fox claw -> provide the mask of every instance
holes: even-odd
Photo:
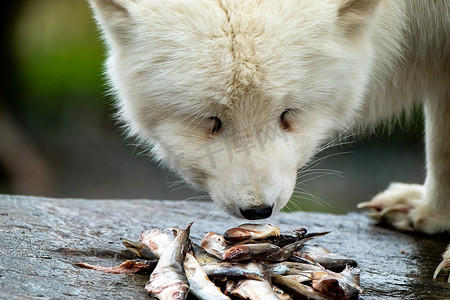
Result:
[[[433,279],[436,279],[440,272],[444,270],[450,270],[450,245],[449,245],[446,252],[443,255],[443,259],[436,269],[433,276]],[[450,275],[447,281],[448,282],[450,283]]]
[[[443,259],[443,261],[439,264],[434,273],[433,278],[434,279],[436,279],[440,272],[444,270],[450,270],[450,256],[449,258]],[[450,283],[450,275],[447,281],[448,282]]]

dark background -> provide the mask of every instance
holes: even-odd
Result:
[[[112,117],[114,111],[112,102],[102,77],[103,46],[87,4],[84,0],[7,0],[0,3],[1,25],[0,143],[0,193],[76,198],[140,198],[181,200],[192,199],[206,199],[205,195],[194,193],[169,172],[157,167],[146,154],[146,150],[134,146],[132,140],[126,140]],[[357,142],[344,144],[322,153],[318,157],[330,156],[314,168],[319,170],[301,178],[292,202],[285,210],[327,211],[339,213],[355,210],[356,203],[366,200],[385,188],[391,181],[410,182],[423,182],[424,168],[421,116],[418,112],[408,125],[396,126],[390,134],[381,128],[376,134],[357,138]],[[322,170],[335,170],[341,172],[336,176],[334,171],[323,174]]]

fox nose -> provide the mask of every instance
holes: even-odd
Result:
[[[264,219],[270,217],[272,213],[273,207],[274,206],[268,206],[264,207],[258,207],[244,210],[240,209],[240,211],[243,217],[250,220]]]

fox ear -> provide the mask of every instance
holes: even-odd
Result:
[[[364,25],[370,23],[372,15],[376,12],[377,7],[381,0],[341,0],[340,6],[338,10],[338,19],[341,25],[347,33],[351,33],[362,27]]]
[[[118,42],[120,43],[126,41],[128,36],[128,31],[130,19],[128,10],[129,8],[130,2],[134,2],[136,1],[122,0],[88,0],[89,3],[94,13],[95,18],[99,26],[105,34],[105,38],[110,42]]]

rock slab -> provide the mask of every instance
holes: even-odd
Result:
[[[125,259],[120,237],[138,241],[140,231],[154,227],[184,227],[190,222],[194,222],[191,232],[192,239],[199,241],[207,231],[222,233],[227,229],[245,222],[227,215],[210,202],[182,202],[147,200],[100,200],[56,199],[0,195],[0,299],[151,299],[143,288],[149,276],[143,275],[117,275],[79,268],[74,263],[85,262],[107,266],[119,265]],[[448,236],[433,237],[401,233],[376,225],[361,213],[352,213],[344,215],[296,212],[292,213],[279,213],[267,220],[285,230],[289,230],[304,227],[311,231],[331,231],[331,233],[315,240],[337,254],[344,254],[358,262],[362,270],[361,285],[365,291],[359,299],[450,299],[450,286],[443,275],[435,281],[431,280],[434,270],[439,263],[441,254],[450,240]]]

